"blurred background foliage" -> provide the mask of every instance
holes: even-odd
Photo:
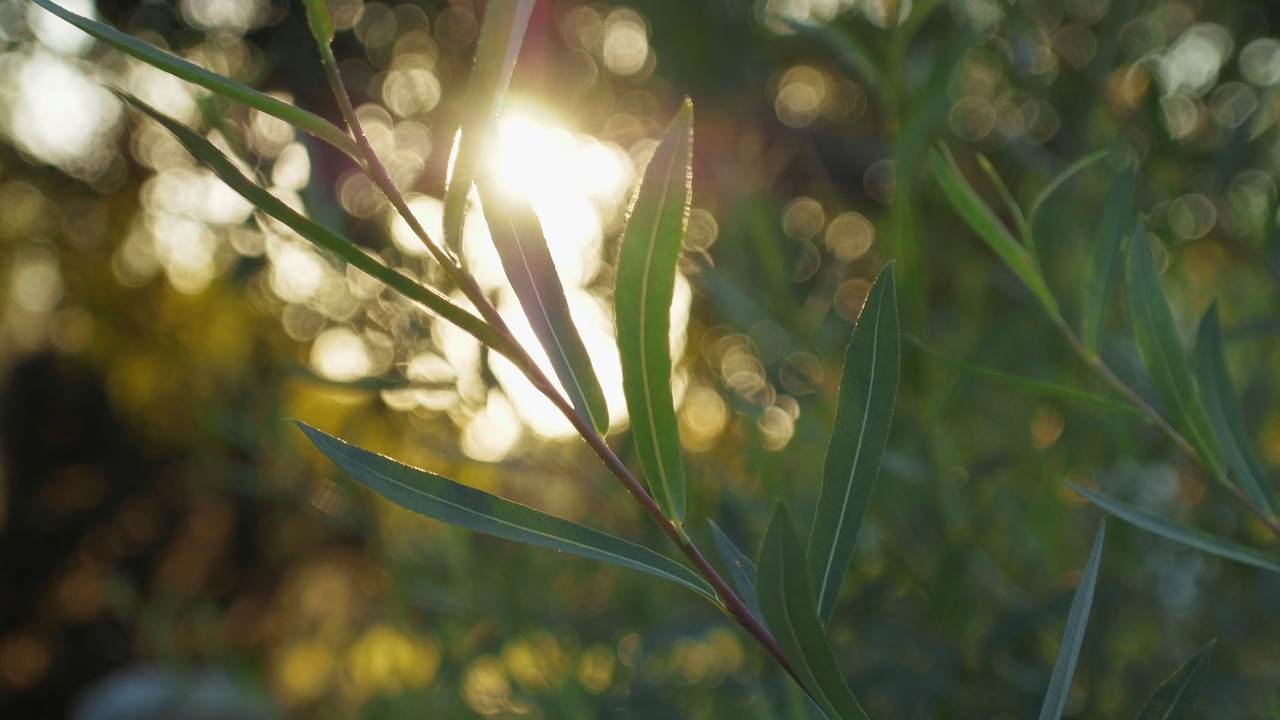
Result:
[[[1276,539],[1140,418],[970,374],[921,349],[1021,377],[1106,394],[1016,280],[948,208],[923,162],[934,142],[947,141],[974,182],[1000,202],[974,159],[983,152],[1024,207],[1066,165],[1098,149],[1111,154],[1065,184],[1035,218],[1040,258],[1068,317],[1077,312],[1102,205],[1120,174],[1136,166],[1139,210],[1148,215],[1175,315],[1186,332],[1217,297],[1245,418],[1273,478],[1280,461],[1280,251],[1276,223],[1280,136],[1280,13],[1265,0],[654,0],[632,3],[539,2],[509,96],[497,163],[536,203],[604,385],[619,388],[608,298],[614,244],[636,175],[684,94],[695,100],[695,197],[675,314],[679,416],[690,478],[690,517],[712,517],[754,552],[773,496],[784,495],[805,515],[815,500],[843,348],[876,268],[896,258],[907,344],[897,416],[880,480],[832,628],[844,670],[872,717],[1026,717],[1040,704],[1074,585],[1100,514],[1059,484],[1066,478],[1257,547],[1276,549]],[[0,0],[0,362],[6,373],[0,591],[0,713],[7,717],[805,717],[798,693],[747,638],[689,594],[624,572],[445,528],[356,490],[285,424],[293,416],[401,460],[657,546],[662,541],[589,453],[500,360],[396,296],[258,218],[153,123],[129,115],[99,83],[121,86],[235,153],[274,192],[379,255],[443,286],[444,279],[355,168],[325,145],[105,48],[21,0]],[[1163,678],[1207,640],[1219,639],[1201,717],[1271,717],[1280,714],[1280,579],[1114,524],[1067,715],[1131,717]],[[474,0],[395,2],[332,0],[343,72],[372,141],[428,226],[438,226],[448,156],[483,6]],[[65,0],[65,6],[337,121],[299,6],[280,0]],[[515,309],[480,223],[470,222],[466,259],[503,310]],[[1141,368],[1122,307],[1111,308],[1102,352],[1126,379],[1141,385]],[[628,457],[623,414],[610,441]]]

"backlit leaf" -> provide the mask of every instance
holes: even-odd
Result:
[[[808,542],[808,561],[820,616],[824,624],[830,619],[880,467],[896,400],[900,370],[899,323],[894,289],[893,266],[891,262],[882,270],[863,307],[847,349],[833,430],[827,450],[820,496]]]
[[[418,514],[485,534],[606,562],[654,575],[680,584],[714,601],[714,592],[707,583],[687,568],[642,546],[592,528],[559,518],[425,471],[414,468],[360,448],[300,422],[295,422],[313,444],[326,456],[354,479],[394,503]]]
[[[713,538],[722,561],[729,570],[730,577],[740,597],[752,613],[758,618],[763,617],[759,607],[758,596],[755,586],[756,569],[755,565],[746,554],[742,552],[714,521],[708,521],[712,531]]]
[[[671,387],[670,312],[679,257],[689,215],[692,187],[692,103],[686,99],[679,113],[668,128],[647,167],[629,209],[620,245],[615,296],[616,329],[623,377],[623,385],[635,444],[650,490],[668,517],[678,522],[683,519],[685,508],[685,480]]]
[[[1202,691],[1207,680],[1209,663],[1216,641],[1210,641],[1167,679],[1153,695],[1138,715],[1137,720],[1189,720],[1197,700]]]

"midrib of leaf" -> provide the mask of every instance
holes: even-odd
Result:
[[[675,505],[675,500],[667,470],[666,463],[662,461],[663,447],[657,431],[658,422],[655,413],[650,379],[648,350],[649,300],[649,281],[662,218],[667,202],[667,186],[660,194],[646,249],[642,278],[639,308],[640,325],[639,344],[644,392],[644,396],[648,401],[644,403],[644,411],[647,417],[648,431],[655,452],[659,455],[655,464],[665,496]],[[678,152],[671,154],[671,161],[662,177],[669,179],[678,161]],[[669,309],[663,309],[663,318],[669,314]]]
[[[560,357],[575,390],[573,396],[581,399],[582,411],[588,415],[588,419],[593,427],[602,427],[593,415],[591,405],[587,400],[587,394],[575,368],[561,340],[560,333],[551,319],[551,315],[543,298],[543,292],[531,270],[529,260],[525,252],[524,245],[519,239],[516,226],[504,203],[501,214],[510,230],[521,260],[521,267],[527,277],[540,313],[544,319],[554,342],[556,352]],[[556,273],[554,266],[549,270]],[[566,296],[566,312],[568,307]],[[568,317],[567,322],[573,322]]]
[[[834,535],[836,541],[831,544],[823,574],[822,583],[817,594],[817,607],[822,607],[830,577],[832,563],[834,562],[839,537],[847,516],[848,503],[852,495],[854,487],[853,478],[855,474],[867,431],[867,422],[872,404],[871,400],[876,382],[876,364],[879,336],[877,332],[873,332],[872,336],[870,372],[866,401],[856,449],[846,485],[841,511]],[[879,303],[876,309],[876,324],[870,330],[878,330],[880,318],[885,304]]]

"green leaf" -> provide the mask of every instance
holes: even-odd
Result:
[[[147,43],[103,24],[72,13],[48,0],[33,0],[36,4],[102,42],[170,74],[280,119],[332,145],[362,164],[360,153],[355,142],[344,130],[314,114],[248,87],[239,82],[211,72],[193,63],[158,49]]]
[[[1227,463],[1242,489],[1260,509],[1271,515],[1275,516],[1275,507],[1266,471],[1251,442],[1226,365],[1222,334],[1215,301],[1206,312],[1200,323],[1193,359],[1198,389],[1214,434],[1224,454]]]
[[[1128,404],[1058,384],[1028,379],[958,359],[944,354],[932,348],[914,336],[906,335],[906,339],[921,350],[945,364],[982,377],[1014,387],[1045,395],[1096,406],[1105,409],[1141,417],[1146,417],[1141,411]]]
[[[129,94],[117,91],[120,97],[168,129],[190,153],[209,168],[226,184],[268,215],[284,224],[318,247],[328,251],[467,332],[484,344],[510,358],[519,365],[520,354],[516,352],[507,337],[433,288],[422,285],[402,273],[383,264],[337,234],[299,213],[246,177],[232,161],[205,138],[186,126],[160,113]]]
[[[482,205],[493,241],[507,276],[535,335],[546,352],[554,370],[574,408],[601,434],[607,431],[609,420],[606,401],[585,346],[572,320],[567,300],[537,215],[528,200],[503,190],[495,178],[478,179]]]
[[[320,43],[326,45],[332,43],[334,36],[334,25],[332,16],[326,0],[303,0],[309,25],[313,36]]]
[[[1168,678],[1153,695],[1138,715],[1137,720],[1189,720],[1195,704],[1207,681],[1209,661],[1217,641],[1210,641]]]
[[[1064,633],[1041,711],[1039,720],[1059,720],[1067,701],[1070,685],[1084,636],[1096,583],[1105,533],[1105,521],[1098,529],[1088,561],[1082,575],[1070,608]]]
[[[714,522],[709,520],[715,545],[723,563],[729,570],[730,577],[740,597],[755,617],[759,618],[763,617],[759,607],[758,595],[754,583],[756,572],[755,565]]]
[[[683,519],[685,508],[685,480],[671,389],[670,316],[677,266],[690,209],[692,182],[692,104],[687,98],[657,147],[631,202],[620,243],[615,296],[616,328],[625,396],[636,447],[650,490],[666,515],[677,523]]]
[[[462,103],[462,118],[451,161],[444,201],[443,230],[446,244],[456,252],[460,252],[463,226],[472,185],[488,144],[484,140],[490,137],[507,90],[529,21],[535,0],[489,0],[485,12],[468,87]]]
[[[946,196],[954,208],[967,223],[1030,289],[1053,319],[1060,320],[1059,306],[1049,290],[1033,258],[1026,248],[1020,244],[962,175],[953,157],[945,146],[940,146],[933,155],[935,173]]]
[[[1212,554],[1274,572],[1280,573],[1280,557],[1264,553],[1167,519],[1148,511],[1128,504],[1106,495],[1068,482],[1068,487],[1099,507],[1127,522],[1157,535]]]
[[[824,624],[829,622],[879,470],[895,406],[900,371],[899,322],[894,290],[893,266],[891,262],[882,270],[863,307],[847,349],[833,429],[826,456],[821,490],[808,545],[808,561],[820,616]]]
[[[813,589],[806,571],[804,552],[785,505],[779,501],[759,557],[756,585],[763,617],[784,655],[806,691],[819,707],[833,720],[867,720],[866,715],[843,679],[814,602]]]
[[[1214,477],[1226,482],[1220,452],[1196,388],[1170,308],[1163,292],[1148,243],[1144,223],[1139,219],[1132,237],[1127,270],[1128,298],[1135,337],[1144,363],[1173,425],[1183,432]]]
[[[978,153],[976,157],[976,161],[996,190],[1005,206],[1006,210],[1014,220],[1020,237],[1030,246],[1032,239],[1030,224],[1007,186],[1002,179],[989,159],[984,154]]]
[[[1044,204],[1065,182],[1110,154],[1110,150],[1100,150],[1087,155],[1071,164],[1051,180],[1037,195],[1033,200],[1027,213],[1027,221],[1028,227],[1032,225],[1038,212]]]
[[[1096,356],[1099,347],[1103,317],[1109,298],[1119,276],[1124,238],[1134,211],[1134,177],[1132,171],[1126,171],[1121,173],[1112,187],[1103,211],[1098,237],[1094,244],[1090,274],[1087,279],[1081,301],[1082,311],[1081,339],[1086,351]]]
[[[294,421],[322,453],[354,479],[397,505],[416,513],[481,533],[597,560],[640,571],[678,583],[714,601],[716,597],[711,587],[688,568],[647,548],[592,528],[559,518],[425,471],[419,470],[355,446],[303,423]]]

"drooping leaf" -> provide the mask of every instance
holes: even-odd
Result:
[[[1124,237],[1126,232],[1132,225],[1134,198],[1134,179],[1132,170],[1120,174],[1109,192],[1097,238],[1093,246],[1091,268],[1085,284],[1082,304],[1081,339],[1086,351],[1096,355],[1099,347],[1104,313],[1112,291],[1119,277]]]
[[[740,597],[752,613],[758,618],[763,617],[759,607],[758,595],[754,585],[756,574],[756,566],[746,554],[742,552],[714,521],[709,521],[713,538],[722,561],[729,570],[730,577]]]
[[[1007,186],[989,159],[984,154],[978,153],[976,157],[976,161],[996,190],[1005,206],[1006,211],[1013,218],[1019,236],[1030,249],[1032,240],[1030,224],[1028,220]]]
[[[1089,558],[1080,580],[1069,611],[1066,626],[1039,717],[1042,720],[1059,720],[1065,707],[1072,678],[1087,624],[1096,582],[1105,535],[1105,521],[1098,529]]]
[[[785,505],[779,502],[770,524],[758,561],[756,585],[763,617],[784,655],[811,698],[833,720],[866,720],[866,715],[843,679],[814,602],[813,588],[805,568],[805,555]]]
[[[590,527],[562,519],[428,472],[411,467],[348,443],[301,422],[294,421],[323,454],[354,479],[394,503],[418,514],[485,534],[602,561],[640,571],[678,583],[714,601],[714,591],[704,580],[684,566],[647,548]]]
[[[1026,217],[1028,226],[1032,225],[1040,209],[1049,198],[1065,183],[1073,177],[1110,154],[1110,150],[1100,150],[1089,154],[1077,160],[1071,164],[1047,183],[1033,200],[1027,211]]]
[[[894,288],[893,267],[891,263],[882,270],[864,304],[846,352],[834,425],[827,451],[819,500],[809,538],[807,553],[811,579],[816,591],[815,599],[823,624],[829,622],[879,470],[895,406],[900,369],[899,324]]]
[[[443,229],[446,244],[456,252],[460,252],[463,226],[472,185],[484,154],[485,140],[490,137],[505,96],[532,12],[535,0],[489,0],[486,7],[468,87],[462,103],[462,124],[456,137],[444,200]]]
[[[118,91],[120,97],[168,129],[188,151],[230,187],[268,215],[282,223],[316,246],[328,251],[472,335],[479,341],[519,363],[519,354],[514,351],[509,340],[495,329],[433,288],[421,284],[404,274],[383,264],[329,229],[302,215],[245,176],[233,162],[209,141],[188,127],[160,113],[133,96]]]
[[[1138,715],[1136,720],[1189,720],[1192,710],[1207,681],[1209,663],[1216,641],[1210,641],[1168,678],[1152,696]]]
[[[668,517],[677,522],[683,519],[685,508],[685,480],[671,387],[670,316],[678,260],[689,214],[692,188],[692,104],[687,98],[657,147],[631,202],[620,244],[615,295],[616,328],[625,394],[634,441],[649,488]]]
[[[1280,558],[1201,531],[1173,521],[1103,494],[1068,482],[1068,487],[1099,507],[1127,522],[1160,536],[1212,554],[1274,572],[1280,573]]]
[[[1128,404],[1066,386],[1025,378],[948,356],[932,348],[917,338],[907,335],[906,339],[921,350],[945,364],[994,381],[1036,393],[1091,405],[1113,411],[1120,412],[1140,417],[1145,417],[1141,411]]]
[[[484,215],[506,275],[539,342],[546,352],[556,375],[575,409],[601,434],[607,431],[609,421],[606,401],[585,346],[571,317],[567,299],[547,244],[539,218],[528,200],[504,190],[495,178],[477,178]]]
[[[163,51],[145,42],[106,25],[75,14],[48,0],[33,0],[36,4],[102,42],[178,78],[195,84],[279,119],[330,144],[360,162],[360,154],[355,142],[344,130],[316,115],[276,98],[254,90],[239,82],[209,71],[193,63]]]
[[[1019,243],[963,176],[950,153],[943,145],[933,155],[935,174],[944,193],[954,208],[966,222],[1031,290],[1046,311],[1056,320],[1060,319],[1059,307],[1027,248]]]
[[[334,24],[332,15],[328,5],[328,0],[303,0],[309,26],[316,41],[327,46],[334,40]]]
[[[1215,301],[1206,312],[1200,322],[1193,359],[1198,390],[1215,437],[1224,454],[1226,462],[1238,484],[1256,505],[1268,514],[1275,515],[1275,505],[1267,473],[1251,442],[1226,364],[1222,334]]]
[[[1202,462],[1215,478],[1225,481],[1220,449],[1209,425],[1207,414],[1198,394],[1169,305],[1162,289],[1149,246],[1144,224],[1140,219],[1132,236],[1126,276],[1130,312],[1135,338],[1145,366],[1174,426],[1184,434],[1200,456]]]

